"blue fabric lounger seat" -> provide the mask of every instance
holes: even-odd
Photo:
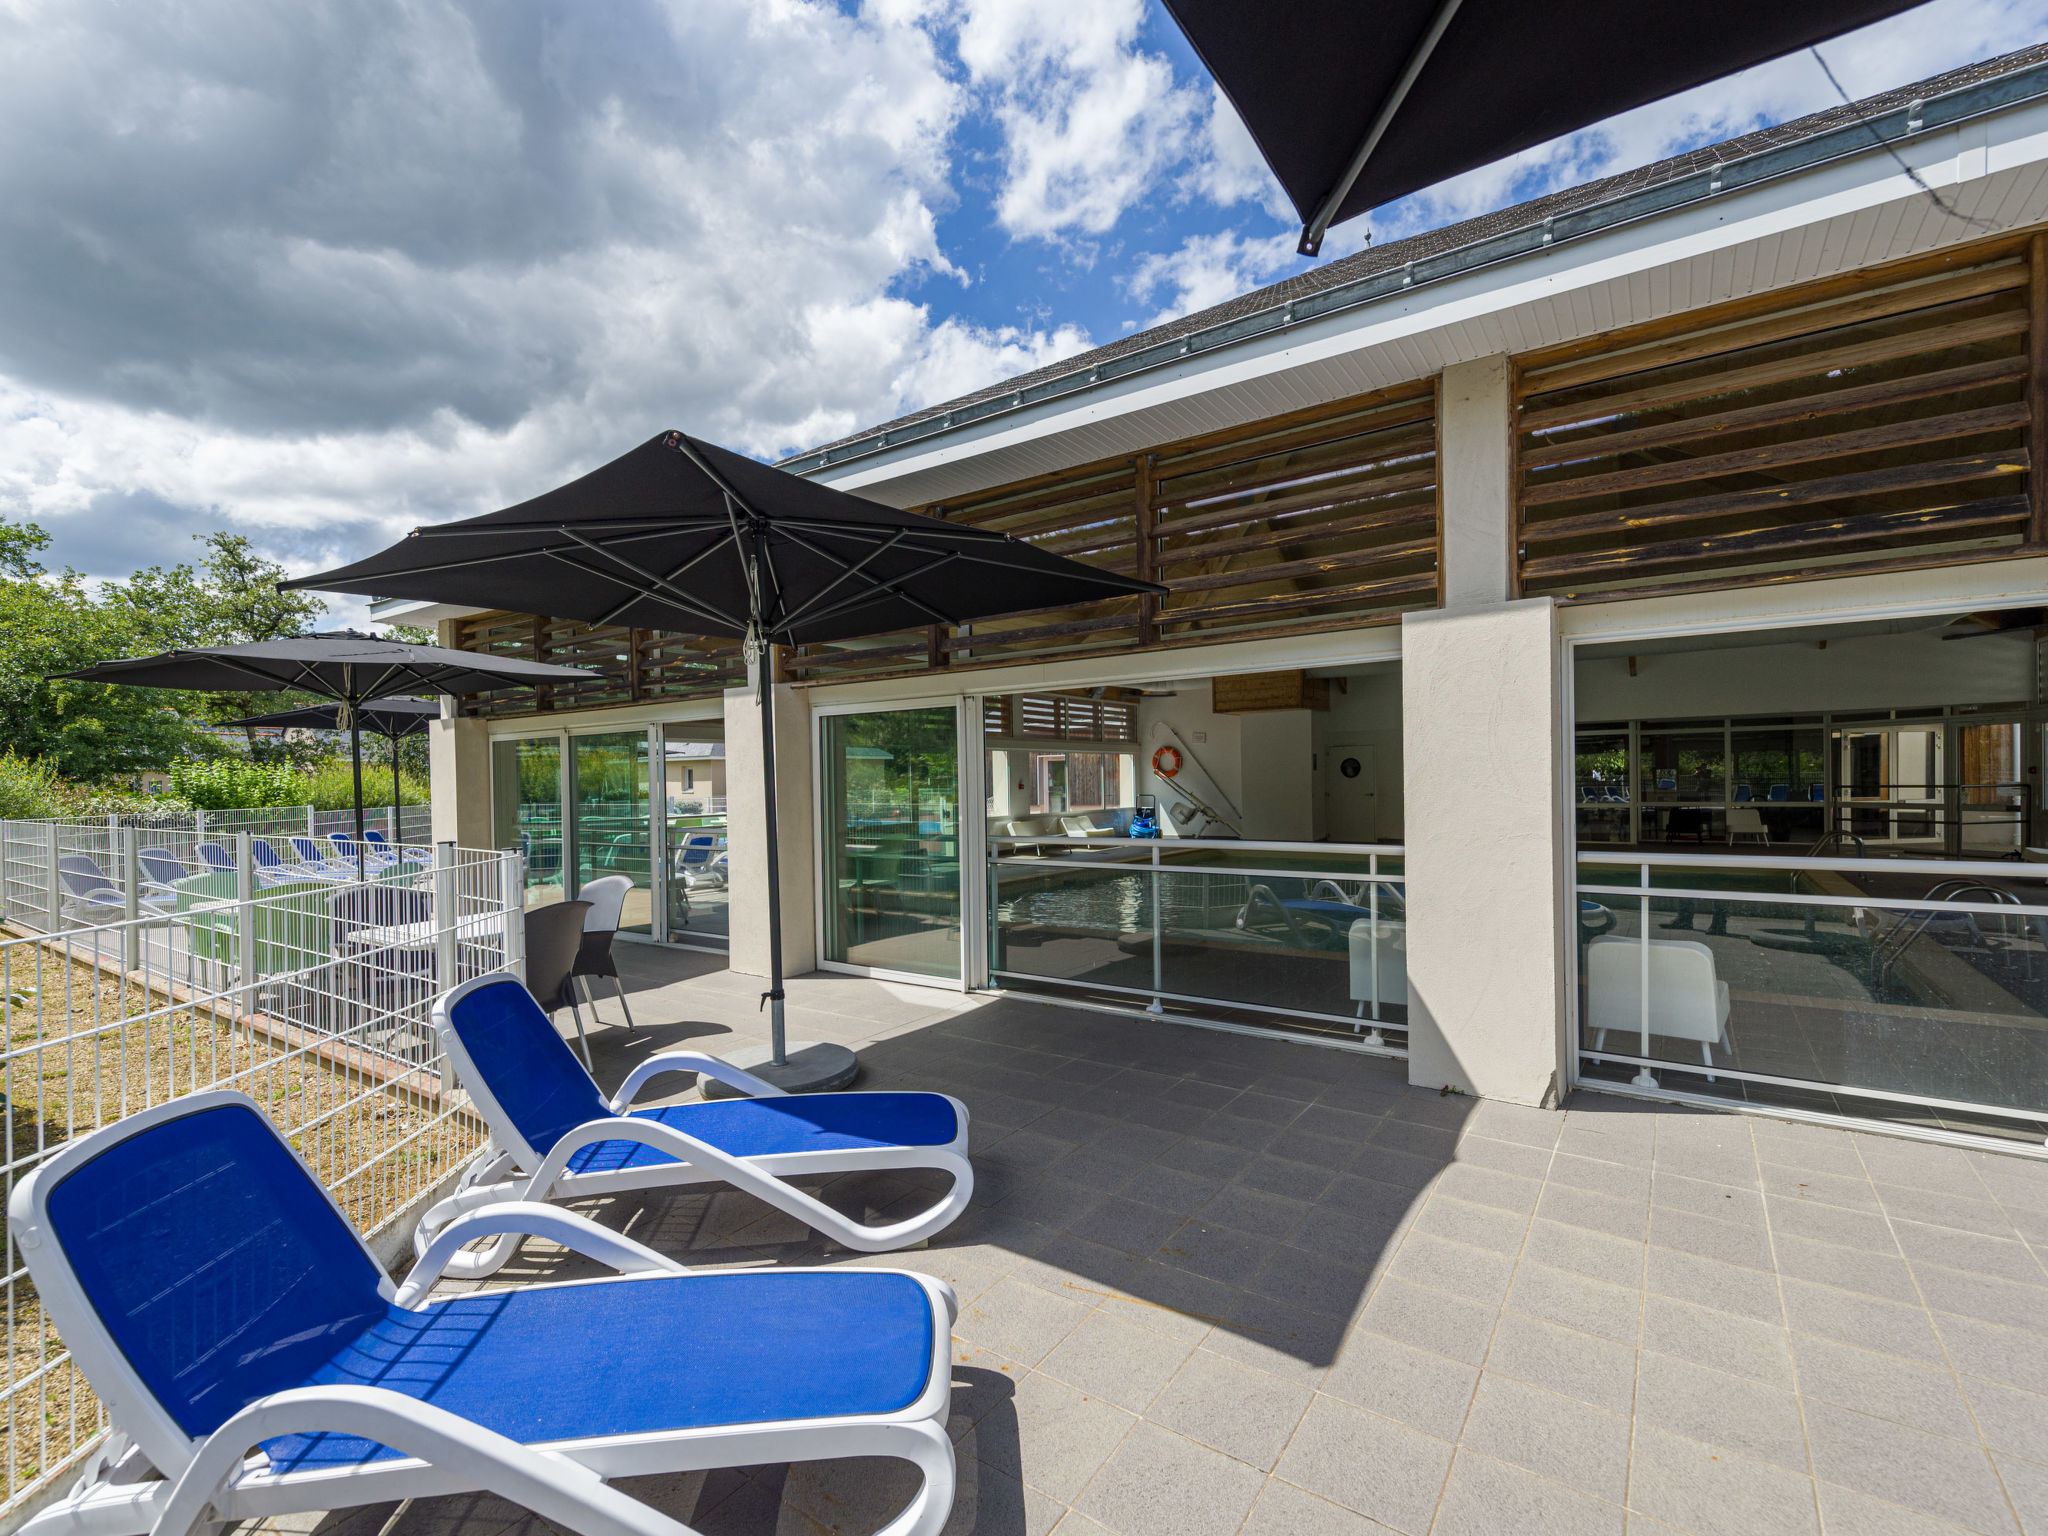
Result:
[[[433,1019],[463,1085],[492,1130],[491,1142],[465,1172],[457,1190],[427,1213],[414,1240],[422,1252],[441,1227],[461,1214],[501,1201],[569,1200],[633,1189],[722,1181],[755,1195],[843,1245],[875,1253],[921,1241],[964,1213],[973,1186],[966,1107],[949,1095],[914,1092],[842,1092],[793,1096],[700,1051],[663,1053],[640,1063],[609,1101],[522,984],[506,973],[464,982],[437,1001]],[[949,1174],[951,1189],[925,1212],[883,1226],[855,1222],[789,1181],[798,1176],[917,1167]],[[718,1079],[753,1097],[631,1110],[634,1097],[653,1079],[678,1071]],[[491,1273],[511,1256],[509,1238],[487,1251],[461,1256],[450,1272],[471,1277]]]
[[[398,1288],[253,1102],[240,1094],[214,1091],[145,1112],[70,1145],[16,1188],[8,1218],[48,1311],[95,1389],[163,1481],[92,1475],[27,1527],[43,1535],[149,1531],[186,1536],[195,1524],[486,1488],[574,1530],[619,1533],[619,1508],[598,1477],[846,1455],[892,1455],[913,1461],[926,1476],[919,1498],[885,1530],[895,1536],[935,1536],[952,1503],[953,1462],[946,1424],[953,1297],[943,1282],[901,1271],[854,1269],[700,1274],[568,1211],[513,1203],[452,1222]],[[621,1277],[424,1300],[461,1244],[509,1230],[546,1236],[622,1272]],[[244,1462],[253,1443],[268,1462]]]

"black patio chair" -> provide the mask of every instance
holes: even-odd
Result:
[[[582,945],[585,919],[591,904],[582,900],[554,902],[525,913],[524,933],[527,988],[551,1018],[565,1005],[572,1011],[586,1068],[590,1066],[590,1054],[572,977]]]

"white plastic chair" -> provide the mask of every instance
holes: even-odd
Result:
[[[956,1472],[947,1426],[955,1296],[946,1282],[911,1272],[852,1267],[702,1274],[573,1212],[521,1202],[471,1214],[443,1228],[401,1285],[393,1280],[251,1098],[218,1090],[157,1106],[66,1145],[14,1189],[8,1223],[41,1301],[113,1424],[68,1492],[23,1525],[36,1536],[192,1536],[236,1523],[486,1490],[581,1536],[694,1536],[690,1528],[609,1483],[611,1479],[803,1460],[877,1456],[911,1461],[923,1476],[916,1496],[876,1536],[937,1536],[951,1512]],[[616,1270],[619,1276],[426,1299],[462,1245],[505,1234],[541,1236]]]
[[[455,1192],[425,1213],[414,1236],[419,1252],[462,1213],[507,1202],[570,1201],[624,1191],[725,1181],[851,1248],[875,1253],[914,1244],[943,1229],[965,1211],[972,1194],[967,1108],[949,1095],[923,1092],[829,1092],[791,1095],[707,1053],[683,1051],[658,1054],[638,1064],[608,1101],[524,987],[510,974],[498,973],[463,982],[436,1001],[432,1020],[460,1080],[491,1132],[491,1141],[466,1170]],[[910,1167],[950,1174],[953,1189],[924,1212],[880,1227],[854,1221],[786,1181],[799,1176]],[[630,1109],[645,1083],[672,1072],[692,1072],[724,1082],[750,1097]],[[464,1254],[448,1272],[465,1276],[491,1274],[511,1256],[510,1240],[480,1254]]]
[[[634,882],[626,875],[610,875],[581,885],[577,896],[590,904],[584,920],[582,943],[570,975],[582,980],[584,995],[590,1006],[594,1020],[598,1020],[590,977],[599,976],[611,978],[629,1030],[636,1028],[612,952],[612,943],[621,922],[624,901]]]
[[[1730,808],[1727,813],[1727,843],[1733,845],[1738,837],[1756,837],[1767,847],[1771,840],[1767,825],[1763,822],[1759,809],[1746,805],[1738,805]]]
[[[1408,1005],[1405,952],[1405,922],[1380,918],[1375,936],[1373,919],[1354,919],[1348,930],[1349,975],[1349,995],[1357,1004],[1357,1017],[1365,1021],[1370,1006],[1372,1021],[1380,1019],[1379,1007],[1390,1004]],[[1376,1023],[1366,1034],[1373,1043],[1382,1043]],[[1377,981],[1373,974],[1377,950]]]
[[[1650,942],[1648,1031],[1655,1036],[1700,1042],[1703,1063],[1713,1067],[1712,1046],[1728,1047],[1729,988],[1716,977],[1712,948],[1701,942],[1685,940],[1654,940]],[[1587,944],[1588,1026],[1595,1031],[1595,1051],[1604,1048],[1609,1030],[1640,1037],[1643,1029],[1641,945],[1635,938],[1607,934]]]

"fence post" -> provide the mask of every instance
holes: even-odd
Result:
[[[197,809],[195,813],[195,843],[206,841],[206,812],[202,809]]]
[[[120,844],[125,921],[123,929],[122,958],[123,970],[132,972],[139,969],[141,962],[141,934],[140,929],[142,876],[139,854],[140,833],[133,827],[122,829]]]
[[[458,891],[455,842],[451,840],[437,843],[434,848],[433,889],[433,912],[435,947],[435,986],[437,993],[444,993],[458,982],[460,908]],[[440,1054],[439,1066],[443,1093],[449,1092],[456,1086],[450,1057],[436,1039],[431,1044]]]
[[[247,829],[235,832],[235,847],[238,948],[238,979],[242,996],[241,1012],[245,1017],[256,1013],[258,979],[260,972],[257,956],[257,928],[255,906],[255,881],[253,851],[253,836]]]
[[[306,816],[306,836],[310,839],[317,839],[317,810],[309,803],[305,808]]]
[[[54,820],[46,823],[45,854],[46,862],[45,881],[49,923],[46,931],[55,932],[62,927],[62,888],[59,870],[60,850],[60,826]]]
[[[522,857],[517,849],[507,848],[501,856],[500,888],[504,934],[503,943],[504,969],[517,976],[522,983],[527,979],[524,950]]]
[[[11,891],[9,872],[9,821],[0,818],[0,921],[6,921],[9,916],[8,908]]]

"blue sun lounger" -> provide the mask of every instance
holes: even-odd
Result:
[[[491,1141],[465,1172],[457,1190],[423,1217],[414,1240],[420,1253],[458,1215],[508,1201],[573,1200],[631,1190],[722,1181],[743,1189],[848,1248],[879,1253],[920,1242],[964,1214],[973,1190],[966,1106],[949,1095],[921,1092],[846,1092],[791,1095],[707,1053],[662,1053],[639,1063],[608,1102],[523,984],[507,972],[466,980],[436,1001],[433,1020],[463,1086],[491,1130]],[[798,1176],[906,1168],[939,1169],[955,1181],[945,1197],[914,1217],[877,1227],[854,1221],[787,1181]],[[630,1110],[644,1084],[673,1072],[696,1072],[754,1096]],[[517,1244],[508,1236],[488,1250],[461,1256],[447,1272],[465,1277],[493,1273]]]
[[[449,1225],[402,1285],[396,1285],[253,1101],[240,1093],[213,1091],[156,1107],[67,1145],[14,1190],[8,1220],[43,1303],[115,1429],[68,1494],[25,1524],[37,1536],[196,1536],[223,1523],[486,1490],[584,1536],[690,1536],[689,1528],[608,1484],[609,1478],[855,1456],[907,1459],[923,1473],[919,1494],[877,1536],[935,1536],[950,1515],[956,1471],[949,1436],[951,1287],[923,1274],[862,1268],[697,1274],[634,1241],[557,1207],[509,1204]],[[425,1299],[459,1244],[507,1231],[544,1236],[620,1272],[618,1277]]]

